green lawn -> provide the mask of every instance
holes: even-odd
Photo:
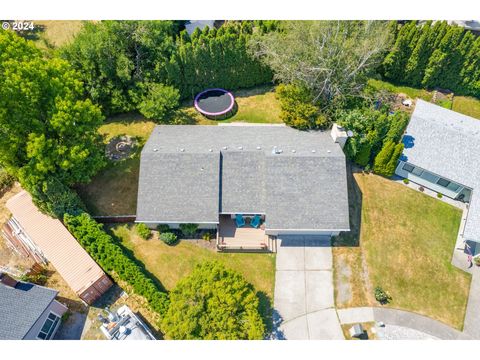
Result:
[[[463,114],[473,117],[480,120],[480,99],[474,98],[473,97],[455,96],[453,102],[452,110],[456,111]]]
[[[203,125],[212,125],[220,123],[238,122],[261,123],[282,123],[280,116],[280,106],[279,102],[276,98],[272,87],[259,87],[252,89],[234,91],[235,100],[238,106],[238,110],[236,114],[229,119],[216,121],[207,119],[201,115],[195,110],[191,101],[184,104],[180,111],[179,122],[195,123]]]
[[[463,323],[471,278],[468,274],[452,266],[450,262],[461,218],[461,210],[399,184],[375,175],[355,174],[354,192],[352,217],[361,216],[359,222],[353,221],[354,232],[359,234],[359,239],[346,238],[346,244],[351,246],[334,248],[334,257],[337,307],[378,305],[373,297],[373,288],[379,285],[393,297],[388,306],[413,311],[441,321],[459,329],[463,328]],[[345,283],[350,289],[350,296],[340,302],[338,298]]]
[[[432,92],[423,89],[419,89],[411,87],[405,86],[398,86],[388,82],[380,80],[373,79],[369,79],[368,85],[377,90],[385,90],[394,93],[403,93],[413,99],[420,98],[426,101],[430,101],[432,98]]]
[[[228,267],[241,273],[255,288],[259,295],[264,316],[270,317],[271,304],[273,299],[275,268],[275,254],[229,253],[219,253],[196,244],[196,240],[184,240],[173,246],[169,246],[160,241],[156,232],[150,240],[144,240],[139,237],[130,223],[121,225],[112,225],[108,228],[112,234],[121,241],[124,246],[132,251],[135,257],[145,265],[146,269],[158,279],[167,290],[171,290],[179,280],[188,275],[198,263],[208,260],[217,260],[223,263]],[[197,240],[201,243],[205,240]]]

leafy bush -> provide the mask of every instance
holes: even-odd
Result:
[[[103,230],[103,226],[99,224],[85,212],[80,215],[72,215],[66,214],[64,218],[65,225],[72,234],[98,264],[110,275],[115,276],[129,284],[135,293],[145,298],[148,302],[152,310],[163,315],[168,307],[168,295],[159,288],[142,267],[137,264],[124,250],[122,246]]]
[[[396,144],[392,141],[387,141],[384,146],[375,159],[374,166],[374,172],[378,174],[383,176],[390,177],[394,174],[399,158],[403,150],[404,146],[402,143]]]
[[[203,234],[202,239],[209,242],[211,241],[211,234],[208,232],[207,232]]]
[[[312,97],[307,89],[291,84],[280,84],[276,89],[276,94],[281,106],[281,111],[280,118],[288,125],[302,130],[318,128],[325,128],[329,123],[329,122],[326,116],[320,112],[319,108],[312,103]]]
[[[163,232],[165,233],[161,233],[159,237],[161,241],[168,245],[172,245],[176,243],[177,241],[177,237],[174,233],[170,232]]]
[[[196,233],[198,228],[198,224],[188,223],[184,224],[180,224],[179,226],[182,233],[186,238],[190,238],[195,236]]]
[[[409,184],[409,182],[410,182],[408,178],[405,178],[402,180],[404,184]]]
[[[375,299],[381,304],[385,304],[389,302],[391,299],[387,292],[385,292],[380,286],[376,286],[374,290]]]
[[[166,123],[175,108],[177,108],[179,104],[180,95],[178,90],[174,87],[156,83],[147,84],[147,93],[142,99],[138,106],[139,112],[147,118],[160,122]]]
[[[443,198],[443,194],[439,193],[438,192],[436,196],[438,196],[436,197],[440,199]]]
[[[170,293],[170,306],[162,322],[162,329],[168,338],[175,339],[229,339],[233,340],[260,339],[264,337],[265,327],[259,312],[259,300],[253,287],[238,273],[226,268],[218,262],[205,262],[197,265],[191,274],[178,282],[176,286]]]
[[[137,233],[142,239],[146,240],[150,238],[151,236],[151,231],[146,224],[142,223],[140,223],[136,225],[136,229]]]
[[[47,283],[48,277],[48,273],[46,269],[42,267],[42,270],[38,273],[34,273],[30,274],[28,273],[21,276],[21,281],[27,282],[43,286]]]
[[[160,234],[166,232],[170,232],[170,228],[168,224],[158,224],[157,229],[157,230]]]
[[[473,260],[475,264],[475,265],[480,266],[480,256],[475,256],[473,259]]]
[[[10,175],[3,169],[0,166],[0,194],[7,190],[12,186],[14,182],[14,178]]]
[[[32,196],[33,201],[39,210],[51,216],[62,220],[65,214],[79,214],[85,210],[85,206],[77,193],[55,178],[51,177],[47,180],[30,187],[25,183],[27,189]]]

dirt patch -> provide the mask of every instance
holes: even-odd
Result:
[[[133,137],[126,135],[122,135],[124,136],[119,136],[112,138],[106,146],[106,150],[105,148],[107,158],[113,161],[118,161],[126,159],[130,157],[134,154],[136,149],[138,146],[138,142]]]
[[[351,269],[349,265],[343,257],[338,257],[338,270],[335,275],[336,289],[336,304],[342,304],[349,303],[352,298],[352,290],[350,282],[351,273]]]

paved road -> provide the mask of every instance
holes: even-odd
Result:
[[[332,270],[332,250],[330,246],[330,238],[319,236],[288,236],[278,239],[278,246],[276,262],[276,275],[274,300],[275,322],[278,326],[274,337],[280,339],[344,339],[336,311],[334,307],[334,292]]]

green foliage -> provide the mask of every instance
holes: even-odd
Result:
[[[388,303],[391,299],[391,298],[386,291],[384,291],[380,286],[376,286],[374,290],[375,299],[382,305]]]
[[[265,327],[259,312],[259,300],[252,285],[246,282],[244,278],[236,272],[228,269],[218,262],[205,262],[196,266],[192,273],[177,284],[170,294],[170,306],[162,322],[162,328],[169,339],[228,339],[232,340],[263,339],[265,332]]]
[[[186,224],[180,224],[179,227],[183,235],[188,238],[195,236],[196,233],[198,229],[198,224],[188,223],[184,223]]]
[[[46,283],[48,279],[48,274],[47,269],[43,268],[37,273],[27,273],[21,276],[20,280],[26,282],[32,283],[37,285],[44,286]]]
[[[102,141],[97,131],[103,120],[100,109],[92,104],[90,100],[82,100],[83,92],[79,74],[73,70],[67,62],[56,58],[46,59],[28,42],[11,32],[3,30],[0,34],[0,51],[1,55],[0,68],[0,128],[2,132],[0,139],[0,163],[12,174],[18,177],[23,186],[32,186],[53,177],[68,185],[88,182],[105,163]]]
[[[175,46],[174,39],[177,26],[173,21],[102,21],[93,23],[89,22],[85,24],[81,32],[77,35],[72,43],[61,49],[61,56],[68,60],[81,74],[89,97],[97,104],[101,105],[107,115],[135,110],[143,90],[138,86],[144,82],[155,82],[164,83],[167,75],[166,68]]]
[[[390,142],[397,143],[400,139],[408,123],[408,115],[401,112],[397,112],[393,114],[387,113],[388,109],[380,111],[367,108],[361,109],[343,110],[336,114],[339,124],[347,129],[352,131],[354,135],[348,139],[344,149],[347,157],[361,166],[365,166],[373,160],[384,146],[384,143]]]
[[[168,295],[160,289],[144,269],[135,262],[114,239],[103,230],[103,226],[99,224],[86,213],[79,215],[72,215],[66,214],[64,218],[65,225],[72,234],[91,256],[107,273],[124,281],[130,285],[135,293],[145,298],[148,302],[152,310],[163,315],[168,307]]]
[[[245,26],[243,22],[228,22],[218,29],[205,28],[203,32],[195,31],[190,38],[184,31],[177,38],[175,50],[167,67],[169,82],[180,90],[182,98],[192,98],[197,93],[207,88],[218,87],[233,90],[240,88],[248,88],[270,82],[272,78],[272,74],[269,68],[251,56],[247,50],[247,44],[251,36],[251,25]]]
[[[438,192],[436,196],[438,196],[436,197],[440,199],[443,198],[443,194],[439,193]]]
[[[382,56],[389,43],[390,34],[387,30],[388,23],[381,21],[284,21],[280,30],[254,36],[250,42],[250,48],[253,54],[273,70],[275,79],[282,83],[298,85],[306,89],[313,97],[315,103],[320,102],[323,108],[333,107],[332,102],[345,100],[360,95],[368,77],[374,74],[377,66],[382,60]]]
[[[410,182],[408,178],[405,178],[402,180],[404,184],[409,184],[409,182]]]
[[[383,61],[382,68],[383,75],[388,79],[396,82],[418,87],[423,86],[429,88],[439,87],[451,90],[459,94],[471,95],[480,97],[480,37],[474,35],[469,31],[455,25],[450,25],[445,21],[439,21],[432,25],[431,21],[419,26],[415,20],[402,26],[396,34],[395,43]]]
[[[163,123],[167,123],[170,116],[173,110],[178,107],[179,103],[180,95],[178,90],[172,86],[168,86],[161,84],[153,83],[147,85],[147,93],[142,99],[138,106],[139,112],[147,118]]]
[[[150,238],[151,236],[151,231],[146,224],[142,223],[140,223],[135,226],[137,234],[143,239],[146,240]]]
[[[168,224],[158,224],[157,227],[157,231],[160,233],[169,232],[170,230],[170,228]]]
[[[209,242],[211,241],[211,236],[210,232],[207,232],[203,234],[202,239]]]
[[[9,189],[14,183],[14,177],[7,173],[4,169],[0,167],[0,194]]]
[[[161,241],[168,245],[172,245],[176,243],[178,239],[176,235],[174,233],[170,232],[162,232],[159,237]]]
[[[85,210],[85,206],[75,191],[74,191],[54,177],[50,177],[49,179],[26,187],[32,196],[33,201],[39,210],[55,218],[62,219],[65,214],[79,214]]]
[[[248,54],[246,45],[252,33],[252,22],[231,22],[224,24],[219,30],[206,28],[202,31],[196,30],[191,37],[184,30],[178,34],[178,24],[171,21],[103,21],[96,23],[87,23],[72,43],[61,50],[61,55],[71,63],[81,74],[89,97],[97,104],[101,105],[106,114],[113,114],[139,109],[145,116],[164,121],[164,111],[176,106],[176,94],[171,91],[161,90],[157,88],[149,89],[145,95],[145,87],[152,83],[170,85],[179,90],[181,99],[192,98],[197,93],[209,87],[221,87],[229,89],[246,88],[272,81],[272,73],[268,68]],[[154,104],[159,99],[163,104]]]
[[[276,94],[281,106],[281,111],[280,118],[288,125],[303,130],[317,128],[325,128],[329,123],[327,117],[323,114],[321,114],[319,108],[312,103],[313,100],[308,90],[302,87],[290,84],[289,85],[281,84],[276,87]]]
[[[376,157],[374,163],[373,169],[375,173],[388,177],[393,176],[400,156],[404,147],[403,143],[397,144],[390,140],[386,141],[383,147]]]

